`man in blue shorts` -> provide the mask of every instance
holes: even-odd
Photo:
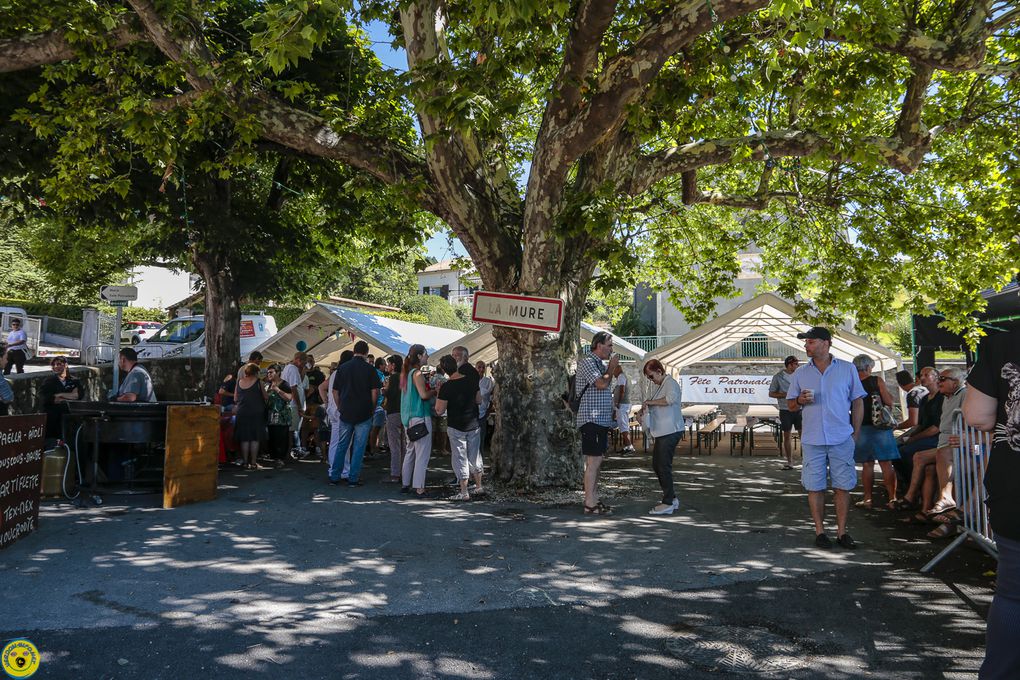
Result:
[[[808,492],[810,508],[816,531],[815,545],[824,549],[832,546],[824,527],[824,504],[828,476],[833,489],[837,523],[837,543],[848,550],[857,546],[846,529],[850,493],[857,481],[854,459],[855,444],[863,419],[863,398],[866,394],[854,365],[831,355],[831,332],[823,327],[814,327],[796,337],[805,340],[805,351],[810,361],[793,373],[787,395],[789,411],[802,413],[802,484]]]

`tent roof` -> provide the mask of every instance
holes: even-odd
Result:
[[[796,338],[797,333],[807,330],[807,325],[794,320],[796,310],[792,304],[772,293],[764,293],[702,325],[668,344],[649,353],[648,358],[658,358],[675,376],[684,367],[704,360],[755,333],[762,333],[770,338],[794,347],[802,346],[803,341]],[[849,361],[859,354],[867,354],[875,359],[878,370],[884,371],[901,368],[902,359],[897,353],[859,335],[837,329],[833,335],[832,352],[834,356]]]
[[[437,366],[439,358],[443,355],[451,353],[454,346],[462,345],[468,349],[472,361],[483,361],[489,364],[499,358],[495,340],[493,336],[491,324],[482,324],[479,328],[442,348],[430,353],[429,363]],[[639,361],[645,358],[645,351],[638,347],[614,335],[614,350],[621,354]],[[580,337],[589,343],[594,334],[603,330],[593,325],[582,322],[580,328]]]
[[[411,344],[420,343],[431,353],[437,348],[456,341],[465,334],[460,331],[414,323],[354,310],[323,302],[318,302],[278,333],[257,348],[269,361],[289,361],[293,356],[298,342],[303,340],[319,364],[326,364],[338,360],[341,352],[352,347],[357,340],[364,340],[369,344],[370,352],[378,356],[393,354],[405,355]]]

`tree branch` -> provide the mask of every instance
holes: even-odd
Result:
[[[81,54],[82,46],[69,43],[63,30],[48,33],[27,35],[9,39],[0,40],[0,73],[6,73],[29,69],[76,58]],[[108,46],[117,49],[146,39],[145,35],[134,30],[126,21],[105,36]]]
[[[582,0],[577,9],[564,49],[564,58],[553,86],[549,103],[544,113],[542,126],[538,138],[545,137],[549,129],[561,126],[580,101],[583,81],[591,75],[596,64],[604,34],[614,18],[618,0]]]
[[[917,64],[907,84],[906,92],[899,116],[895,128],[895,136],[908,144],[915,145],[928,134],[921,117],[922,111],[934,70],[931,66]]]
[[[189,84],[197,90],[208,90],[214,85],[214,80],[205,74],[212,71],[214,60],[201,35],[200,31],[192,27],[176,36],[150,0],[126,0],[140,20],[150,39],[167,58],[183,67]]]
[[[632,176],[621,189],[629,195],[639,195],[660,180],[704,167],[732,162],[739,151],[751,148],[750,159],[760,161],[768,157],[802,157],[824,152],[833,160],[841,161],[850,160],[854,150],[862,150],[873,154],[890,167],[907,175],[918,167],[931,142],[931,135],[919,137],[913,145],[897,137],[868,137],[855,142],[837,142],[812,132],[790,129],[743,137],[719,139],[695,142],[639,157]]]
[[[723,21],[746,14],[767,4],[768,0],[716,0],[712,5],[702,0],[683,0],[652,19],[649,26],[629,49],[607,60],[597,78],[593,96],[586,102],[580,102],[577,112],[564,122],[544,117],[542,134],[537,138],[527,190],[525,209],[525,241],[536,238],[551,225],[563,194],[562,188],[573,164],[584,154],[601,141],[609,137],[622,125],[629,107],[660,72],[667,59],[711,29],[716,21]]]
[[[508,187],[509,174],[489,167],[475,134],[451,127],[419,105],[417,111],[422,134],[426,141],[426,158],[429,172],[436,185],[436,194],[443,197],[444,203],[442,215],[461,240],[488,286],[498,286],[517,276],[520,264],[520,244],[515,230],[521,217],[515,211],[516,187]],[[432,63],[450,61],[446,45],[447,14],[442,0],[417,0],[399,10],[410,74],[418,79],[419,89],[415,96],[425,101],[444,93],[449,84],[437,84],[427,87],[422,82],[422,71]]]

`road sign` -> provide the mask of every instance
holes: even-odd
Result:
[[[548,332],[560,332],[562,327],[563,303],[561,299],[526,296],[486,291],[479,291],[474,294],[472,319],[478,322]]]
[[[106,285],[100,287],[100,299],[111,304],[121,302],[125,303],[129,301],[137,300],[138,296],[137,286],[119,285]]]

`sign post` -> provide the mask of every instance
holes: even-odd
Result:
[[[563,301],[555,298],[536,297],[486,291],[479,291],[474,294],[472,317],[473,321],[537,331],[558,333],[562,330]]]
[[[121,285],[105,285],[100,287],[100,299],[115,307],[116,312],[113,349],[119,349],[122,324],[122,310],[129,301],[137,300],[138,295],[137,286]],[[117,391],[119,387],[119,370],[118,359],[114,351],[113,362],[113,391]]]

